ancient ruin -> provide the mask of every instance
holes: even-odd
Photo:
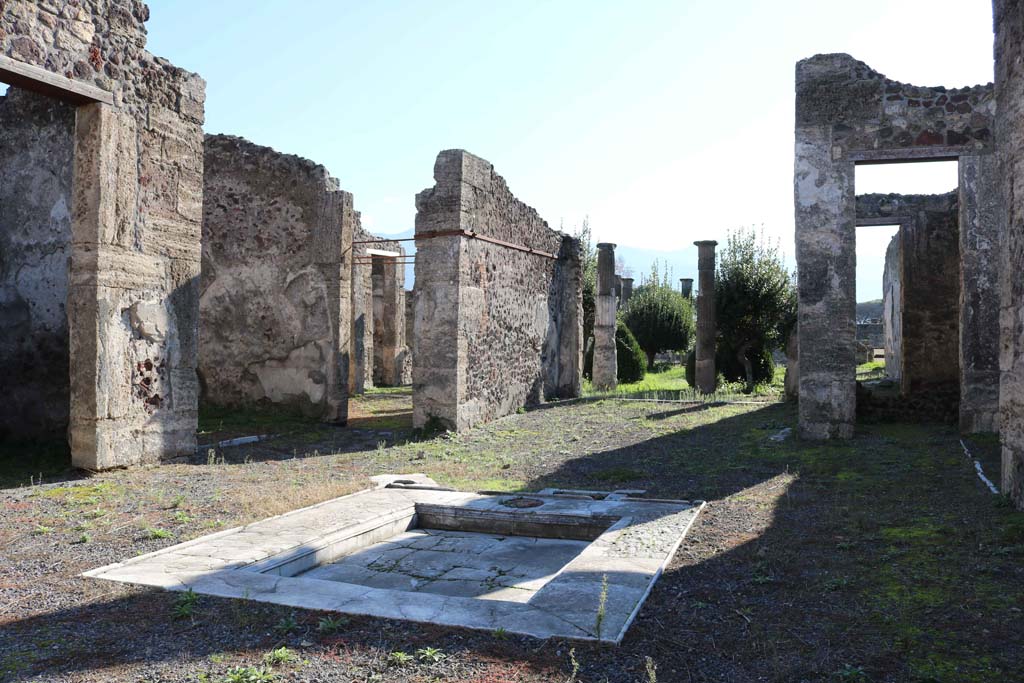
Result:
[[[582,277],[579,241],[550,229],[535,211],[515,198],[488,162],[459,149],[440,152],[434,167],[435,186],[417,195],[413,380],[414,425],[423,426],[435,420],[459,430],[549,399],[579,396],[581,384],[582,356]]]
[[[895,262],[887,264],[885,272],[893,271],[894,278],[884,290],[887,296],[899,295],[899,301],[889,301],[894,316],[886,321],[887,331],[877,341],[891,340],[893,364],[898,368],[901,392],[905,395],[923,392],[942,393],[955,403],[959,401],[960,378],[959,361],[960,260],[957,192],[944,195],[924,196],[887,195],[859,195],[856,200],[856,223],[858,227],[897,224],[900,228],[894,239],[895,248],[888,250]],[[878,348],[877,342],[872,338],[872,348]],[[899,320],[894,319],[898,310]]]
[[[342,190],[324,167],[292,155],[285,155],[236,137],[216,135],[205,138],[203,257],[200,305],[200,375],[203,401],[222,406],[246,406],[263,402],[289,406],[311,416],[343,424],[347,418],[352,264],[351,249],[356,218],[351,194]]]
[[[352,315],[352,345],[349,378],[349,394],[360,394],[375,386],[395,386],[411,383],[406,366],[409,353],[405,339],[404,266],[405,251],[400,242],[375,236],[364,230],[356,217],[357,222],[352,251],[351,305]]]
[[[610,243],[598,243],[597,248],[597,277],[595,295],[595,309],[593,362],[592,379],[594,387],[600,390],[610,390],[617,388],[617,353],[615,339],[617,308],[617,302],[614,290],[615,245]]]
[[[708,394],[714,393],[717,383],[715,360],[717,330],[714,287],[716,261],[715,250],[717,241],[699,241],[694,243],[698,248],[698,260],[699,288],[696,305],[697,313],[697,331],[695,347],[695,375],[696,387],[701,393]]]
[[[0,233],[0,319],[13,334],[0,347],[3,375],[18,378],[14,412],[3,418],[4,428],[18,435],[59,437],[67,430],[74,465],[89,469],[105,469],[194,452],[197,411],[198,304],[205,84],[201,78],[145,52],[147,9],[141,2],[128,5],[102,0],[85,0],[62,7],[49,3],[9,0],[0,15],[0,79],[14,87],[2,106],[3,131],[0,135],[0,164],[4,177],[4,228]],[[39,190],[25,191],[32,174],[40,174]]]
[[[998,247],[1002,231],[993,140],[995,101],[992,85],[961,89],[923,88],[891,81],[846,54],[814,56],[797,64],[795,207],[799,298],[800,359],[800,433],[809,438],[851,438],[856,409],[854,341],[855,335],[855,229],[857,217],[854,182],[855,164],[958,159],[960,183],[958,190],[960,243],[959,274],[964,302],[959,308],[960,423],[965,432],[995,430],[998,401],[996,386]],[[903,318],[914,314],[903,308]]]
[[[897,233],[891,239],[886,251],[883,273],[883,346],[885,353],[885,362],[886,376],[899,383],[902,373],[902,284],[901,280],[902,250],[901,236]]]
[[[621,280],[622,285],[620,307],[624,308],[632,296],[634,283],[634,278],[628,277],[623,277]]]
[[[89,571],[87,577],[261,602],[528,635],[539,638],[560,637],[618,643],[705,504],[704,501],[644,500],[641,491],[585,491],[548,489],[524,495],[490,495],[448,490],[422,474],[374,476],[377,487],[273,518]]]
[[[1024,160],[1024,4],[1017,0],[994,0],[997,111],[996,134],[999,141],[999,165],[1006,232],[1001,248],[1003,253],[1000,285],[1001,293],[1001,346],[999,395],[1001,415],[1002,465],[1001,491],[1011,497],[1020,509],[1024,509],[1024,336],[1020,333],[1024,325],[1024,189],[1024,169],[1020,166]]]

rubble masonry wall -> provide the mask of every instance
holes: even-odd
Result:
[[[960,380],[959,355],[960,260],[958,219],[959,211],[957,191],[941,195],[908,195],[886,194],[858,195],[857,200],[857,220],[878,224],[888,222],[899,224],[899,285],[901,300],[898,307],[902,318],[897,328],[901,331],[899,358],[901,392],[906,395],[933,390],[958,389]]]
[[[69,437],[74,465],[95,470],[194,453],[197,410],[198,289],[202,195],[202,130],[206,84],[201,79],[145,51],[148,8],[139,0],[83,0],[73,3],[50,0],[8,0],[0,6],[0,52],[11,59],[111,92],[113,105],[94,102],[76,108],[73,189],[67,203],[71,208],[72,242],[67,302],[70,369]]]
[[[70,392],[69,341],[66,304],[68,295],[68,267],[71,256],[71,195],[75,118],[74,107],[49,97],[11,87],[6,97],[0,97],[0,331],[0,376],[4,377],[4,406],[0,414],[0,439],[64,439],[69,419]]]
[[[421,427],[433,417],[457,429],[488,421],[550,398],[579,396],[582,364],[582,279],[579,241],[550,229],[536,211],[515,198],[490,163],[459,149],[440,152],[434,168],[435,186],[417,195],[414,346],[413,351],[414,423]],[[467,231],[557,255],[552,259],[451,232]]]
[[[216,405],[235,406],[269,403],[289,406],[326,421],[343,423],[347,417],[347,386],[349,366],[349,299],[350,257],[345,256],[351,245],[354,226],[353,197],[319,164],[230,136],[206,136],[205,153],[200,349],[200,369],[204,400]]]
[[[799,303],[800,355],[800,435],[809,438],[850,438],[853,434],[856,404],[855,387],[855,204],[854,167],[856,163],[927,159],[960,159],[961,236],[969,237],[962,270],[965,291],[981,290],[999,271],[996,263],[973,257],[977,245],[970,242],[971,235],[999,236],[999,220],[982,209],[997,201],[997,190],[990,173],[983,172],[964,177],[971,168],[984,169],[992,164],[995,103],[993,85],[956,89],[919,87],[892,81],[846,54],[819,55],[796,64],[796,135],[794,184]],[[986,397],[973,393],[996,338],[993,301],[980,298],[981,308],[972,312],[981,345],[960,342],[966,369],[962,386],[961,410],[991,411],[995,404],[976,405]],[[978,425],[985,420],[971,418],[967,421]]]

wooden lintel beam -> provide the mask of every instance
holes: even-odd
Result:
[[[68,78],[39,67],[31,65],[0,55],[0,81],[19,88],[36,92],[77,105],[93,103],[101,103],[113,105],[113,97],[111,93],[98,87]]]

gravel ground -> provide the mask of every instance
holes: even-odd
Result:
[[[953,429],[938,425],[870,425],[848,443],[821,445],[769,438],[796,421],[793,409],[781,404],[713,406],[611,401],[560,404],[503,419],[461,435],[411,441],[408,392],[378,392],[354,402],[350,427],[338,430],[271,415],[217,416],[205,420],[203,443],[263,432],[276,437],[256,444],[208,451],[190,462],[86,476],[50,473],[42,485],[11,465],[0,498],[0,681],[279,681],[642,682],[659,681],[1024,681],[1024,518],[980,485]],[[177,594],[77,578],[81,571],[362,488],[371,473],[423,471],[443,483],[466,489],[535,490],[549,486],[580,488],[647,488],[650,496],[708,499],[708,506],[646,603],[622,645],[616,648],[361,618],[322,623],[326,614],[205,597],[189,605]],[[990,438],[967,442],[987,467],[998,445]]]

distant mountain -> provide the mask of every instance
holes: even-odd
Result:
[[[857,320],[874,319],[881,319],[883,312],[883,300],[879,299],[870,301],[856,303],[856,316]]]

